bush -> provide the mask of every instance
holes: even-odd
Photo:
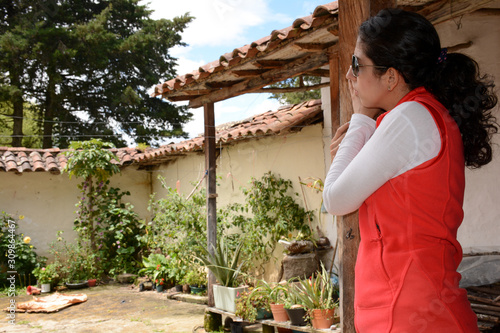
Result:
[[[5,287],[7,284],[7,271],[16,271],[18,276],[16,279],[16,284],[23,286],[35,283],[36,279],[31,273],[37,266],[37,264],[45,264],[46,258],[38,256],[35,251],[36,248],[31,244],[31,237],[17,232],[18,224],[24,219],[23,215],[16,219],[2,210],[0,217],[0,265],[1,269],[0,278]]]

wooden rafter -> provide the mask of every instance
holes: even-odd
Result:
[[[473,12],[479,9],[484,8],[487,4],[495,2],[492,0],[457,0],[453,1],[445,0],[440,0],[432,3],[428,4],[417,12],[424,16],[430,21],[435,24],[459,17],[464,14]],[[412,9],[410,8],[404,8],[407,9]]]
[[[279,88],[262,88],[252,92],[256,93],[283,93],[298,92],[311,90],[320,89],[324,87],[328,87],[330,85],[329,81],[324,83],[308,86],[297,87]]]
[[[263,60],[258,60],[254,62],[254,65],[259,68],[271,69],[276,68],[280,68],[284,66],[288,63],[294,60],[292,59],[281,59],[271,60],[261,59]]]
[[[232,70],[231,73],[239,77],[251,77],[258,76],[268,71],[268,69],[252,69],[248,70]]]
[[[304,74],[310,76],[328,77],[330,77],[330,70],[326,69],[323,69],[319,68],[314,70],[304,73]]]
[[[205,86],[216,89],[229,87],[235,84],[243,81],[243,79],[238,79],[240,80],[228,81],[215,81],[207,82],[206,81]]]
[[[326,53],[312,53],[298,59],[296,59],[287,63],[281,68],[270,70],[257,77],[254,77],[224,89],[218,90],[206,95],[204,95],[190,101],[189,106],[191,108],[197,108],[207,103],[220,101],[246,93],[249,93],[262,88],[275,82],[279,82],[291,77],[296,76],[323,66],[328,63],[328,57]]]
[[[295,43],[294,42],[293,47],[302,51],[313,52],[324,52],[324,50],[335,45],[338,42],[334,41],[333,42],[327,43]]]

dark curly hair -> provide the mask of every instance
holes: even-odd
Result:
[[[423,86],[437,98],[448,110],[459,126],[464,146],[465,165],[470,168],[478,168],[490,162],[492,158],[491,138],[493,134],[498,132],[498,125],[490,110],[497,104],[497,97],[493,90],[495,86],[490,76],[480,74],[477,62],[465,55],[457,53],[448,53],[442,61],[438,61],[441,55],[441,47],[439,37],[433,25],[421,15],[397,9],[384,9],[360,25],[359,36],[364,52],[377,66],[390,67],[394,68],[400,72],[411,89]],[[388,69],[375,69],[380,75]]]

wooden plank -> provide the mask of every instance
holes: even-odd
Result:
[[[440,0],[424,6],[421,10],[416,11],[425,17],[434,24],[437,24],[451,19],[458,18],[464,14],[471,13],[479,9],[487,7],[490,3],[491,4],[495,2],[492,0],[456,0],[452,1],[446,0]],[[411,8],[404,8],[406,9],[412,9]]]
[[[252,92],[275,82],[281,81],[287,78],[302,74],[320,67],[328,63],[328,58],[326,53],[312,53],[290,62],[281,68],[270,70],[257,77],[250,78],[240,83],[234,85],[230,87],[213,92],[190,101],[189,106],[191,108],[198,108],[204,104],[223,100],[243,94]]]
[[[240,80],[228,81],[214,81],[206,82],[205,85],[210,88],[212,88],[213,89],[208,91],[208,92],[212,92],[215,89],[225,88],[231,86],[235,84],[243,81],[245,79],[238,79]]]
[[[330,85],[328,81],[324,83],[317,84],[315,85],[298,87],[280,88],[263,88],[252,92],[254,93],[278,93],[297,92],[311,90],[319,89]]]
[[[204,133],[205,161],[205,165],[207,176],[206,186],[207,220],[207,244],[209,251],[213,254],[217,242],[216,235],[217,226],[216,205],[216,143],[215,139],[216,135],[215,126],[214,107],[214,103],[208,103],[204,105],[204,121],[205,129]],[[207,291],[208,295],[208,306],[215,306],[212,285],[216,282],[214,276],[210,271],[209,275]]]
[[[253,69],[249,70],[232,70],[231,73],[239,77],[253,77],[258,76],[268,71],[268,69]]]
[[[330,77],[330,71],[326,69],[319,68],[314,70],[306,72],[304,75],[312,76],[329,77]]]
[[[302,51],[313,52],[321,52],[330,47],[336,44],[336,40],[332,42],[326,43],[297,43],[293,44],[293,47],[297,49]]]
[[[254,65],[259,68],[269,69],[272,68],[280,68],[284,66],[290,62],[294,60],[295,59],[275,59],[271,60],[261,59],[263,60],[258,60],[254,62]]]

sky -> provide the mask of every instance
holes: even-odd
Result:
[[[272,30],[278,30],[291,26],[295,19],[310,15],[317,6],[328,2],[289,0],[142,0],[140,4],[146,4],[148,8],[154,11],[151,16],[154,19],[166,18],[171,19],[189,12],[195,18],[188,26],[182,34],[183,40],[188,46],[171,48],[171,55],[177,58],[177,74],[181,75],[189,73],[201,66],[218,59],[221,55],[271,34]],[[232,121],[242,120],[256,114],[278,109],[279,105],[277,100],[269,99],[269,94],[248,94],[215,103],[215,121],[216,125]],[[184,126],[191,139],[203,133],[203,108],[191,109],[194,115],[193,120]]]

